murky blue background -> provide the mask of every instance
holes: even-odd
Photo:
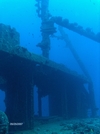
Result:
[[[37,2],[34,0],[0,0],[0,23],[3,23],[9,25],[16,28],[16,29],[20,34],[20,45],[25,47],[31,52],[41,55],[41,49],[35,46],[41,41],[41,35],[40,31],[41,19],[37,16],[35,4]],[[49,0],[49,10],[53,17],[54,16],[62,16],[63,18],[67,18],[71,23],[76,22],[84,28],[90,27],[95,33],[100,32],[100,0]],[[99,107],[100,109],[100,44],[95,42],[91,40],[66,29],[67,30],[65,30],[69,37],[75,49],[79,55],[81,59],[85,65],[93,81],[94,85],[95,95],[97,107]],[[55,38],[51,38],[51,42],[50,59],[57,62],[58,63],[62,63],[73,70],[75,70],[79,73],[81,74],[82,72],[80,68],[69,49],[66,45],[64,41],[59,41]],[[0,109],[4,111],[5,110],[5,106],[3,101],[5,96],[4,91],[3,93],[0,89]],[[47,106],[46,98],[42,101],[44,102],[43,113],[44,115],[48,115],[48,111],[46,107]],[[35,111],[37,114],[37,106],[35,106]],[[56,35],[60,35],[59,30],[56,34]]]

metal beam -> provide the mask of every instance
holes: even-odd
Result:
[[[96,42],[100,43],[100,33],[99,31],[96,35],[91,29],[92,28],[89,28],[83,29],[83,27],[79,25],[75,22],[76,23],[69,23],[69,20],[67,19],[61,19],[63,18],[59,16],[57,17],[52,17],[52,19],[54,22],[55,23],[70,30],[77,33],[90,39]]]

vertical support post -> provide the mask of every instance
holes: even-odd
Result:
[[[48,10],[49,0],[42,0],[41,3],[41,16],[42,22],[41,26],[42,36],[42,48],[41,46],[43,56],[49,58],[50,43],[50,40],[49,33],[48,33],[44,31],[44,27],[48,27],[47,26],[46,22],[47,23],[49,19],[49,11]]]
[[[41,96],[41,92],[39,88],[38,89],[38,113],[40,118],[42,115],[42,107]]]
[[[67,97],[67,86],[65,85],[63,85],[62,88],[63,89],[61,93],[62,95],[62,117],[64,118],[68,118],[68,110]]]
[[[34,94],[33,89],[34,86],[32,86],[30,90],[31,90],[31,96],[30,94],[31,98],[31,122],[30,126],[32,130],[34,126],[34,108],[33,110],[34,106],[34,98],[33,100],[34,95],[33,92]]]
[[[96,115],[96,107],[94,94],[93,83],[91,80],[88,85],[88,89],[90,93],[90,106],[92,113],[92,117],[95,117]]]

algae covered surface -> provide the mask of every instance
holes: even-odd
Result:
[[[95,118],[79,119],[75,119],[71,120],[67,119],[55,118],[51,119],[53,118],[49,119],[51,118],[43,118],[45,119],[40,119],[36,121],[35,122],[34,126],[34,130],[26,131],[22,131],[15,134],[100,134],[100,118]]]

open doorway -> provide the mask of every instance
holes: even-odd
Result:
[[[49,108],[48,95],[44,97],[41,97],[40,101],[41,99],[41,115],[42,117],[46,116],[44,117],[49,116]],[[36,86],[34,86],[34,114],[35,116],[39,116],[39,99],[38,96],[39,98],[38,93],[38,87]]]

